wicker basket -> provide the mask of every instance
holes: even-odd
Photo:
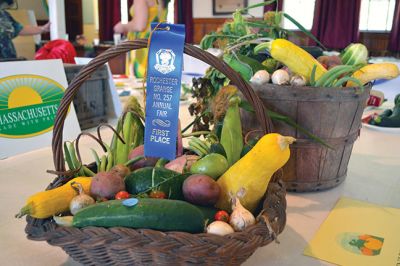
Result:
[[[311,140],[301,132],[283,122],[274,123],[277,133],[293,136],[298,140],[291,147],[291,156],[288,162],[283,168],[283,180],[288,191],[302,192],[317,191],[335,187],[344,181],[347,173],[347,168],[353,145],[358,136],[361,125],[361,118],[372,84],[367,84],[362,92],[359,88],[330,88],[285,86],[270,84],[252,87],[267,108],[289,117],[313,134],[319,137],[334,149],[329,149]],[[248,131],[258,127],[258,121],[246,112],[242,112],[243,129]]]
[[[82,229],[57,226],[52,219],[35,219],[28,216],[26,230],[29,239],[46,241],[51,245],[62,247],[73,259],[86,265],[240,265],[259,247],[267,245],[276,239],[276,235],[283,231],[286,221],[286,209],[285,188],[279,177],[275,176],[271,182],[261,205],[256,224],[248,228],[243,232],[238,232],[225,236],[219,236],[202,233],[197,235],[183,232],[163,232],[146,229],[135,229],[116,227],[112,228],[88,227]],[[82,83],[98,68],[110,59],[128,51],[146,47],[147,40],[126,41],[108,50],[97,57],[82,69],[67,89],[59,107],[55,121],[52,146],[55,166],[56,170],[60,172],[65,171],[62,147],[62,139],[64,122],[69,106]],[[265,114],[262,103],[246,82],[223,61],[196,47],[186,44],[184,52],[207,63],[222,72],[238,87],[253,106],[257,113],[258,120],[265,132],[272,132],[271,120]],[[51,189],[61,185],[69,180],[61,175],[46,188]]]

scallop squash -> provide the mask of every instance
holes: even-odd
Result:
[[[296,140],[292,137],[288,137],[275,133],[271,133],[263,136],[251,150],[224,173],[217,181],[221,189],[221,193],[218,201],[216,207],[227,211],[231,211],[231,194],[235,195],[241,188],[245,188],[245,194],[240,201],[245,208],[252,212],[254,211],[265,193],[268,185],[273,174],[285,164],[289,160],[290,154],[289,145]]]

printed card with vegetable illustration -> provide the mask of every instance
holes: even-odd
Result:
[[[400,209],[386,207],[373,204],[348,198],[341,198],[304,251],[305,255],[340,265],[399,265],[400,261]]]

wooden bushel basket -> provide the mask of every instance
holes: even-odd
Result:
[[[288,162],[283,168],[283,180],[288,191],[302,192],[323,190],[337,186],[345,180],[348,165],[354,141],[357,139],[361,125],[361,117],[371,88],[371,84],[366,85],[363,90],[351,87],[337,88],[302,87],[267,84],[262,86],[253,86],[253,89],[261,99],[266,108],[291,118],[299,125],[320,138],[334,149],[330,149],[313,141],[297,130],[282,122],[274,121],[276,131],[283,135],[293,136],[298,140],[290,146],[291,156]],[[242,112],[242,122],[245,132],[258,127],[258,121],[247,112]]]
[[[29,239],[46,241],[51,245],[60,247],[76,261],[86,265],[240,265],[259,247],[267,245],[275,240],[277,234],[281,233],[285,226],[286,220],[286,192],[284,186],[279,177],[275,176],[269,186],[264,198],[260,204],[256,224],[247,228],[245,231],[233,233],[226,236],[220,236],[203,233],[193,234],[182,232],[164,232],[147,229],[135,229],[119,227],[110,228],[94,227],[78,228],[58,226],[52,219],[35,219],[28,216],[26,230]],[[124,42],[106,51],[94,59],[80,71],[67,89],[59,107],[55,121],[52,146],[55,168],[59,172],[65,171],[62,144],[63,127],[68,108],[81,84],[98,68],[112,58],[133,50],[147,47],[147,39]],[[209,64],[225,74],[241,91],[246,98],[253,106],[256,112],[259,123],[265,132],[272,132],[272,125],[270,119],[265,114],[262,102],[244,80],[223,61],[196,47],[186,44],[184,52]],[[46,189],[51,189],[66,183],[69,179],[63,176],[59,176]]]

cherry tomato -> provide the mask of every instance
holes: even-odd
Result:
[[[130,194],[128,192],[124,191],[122,191],[118,192],[115,196],[115,199],[126,199],[130,197]]]
[[[229,221],[229,215],[226,211],[220,210],[222,211],[218,211],[215,215],[214,218],[216,221],[220,221],[227,222]]]
[[[166,198],[166,194],[162,191],[161,191],[155,190],[157,191],[151,191],[149,195],[150,198],[152,198],[165,199]]]

